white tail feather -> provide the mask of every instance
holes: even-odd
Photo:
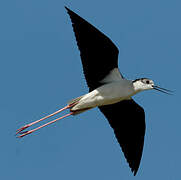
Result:
[[[84,95],[79,97],[78,97],[69,101],[68,104],[69,105],[73,104],[77,104],[78,102]]]

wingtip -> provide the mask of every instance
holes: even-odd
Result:
[[[71,12],[71,10],[66,6],[64,6],[67,11],[67,12]]]
[[[138,172],[138,168],[133,169],[132,167],[131,170],[134,176],[136,176],[137,172]]]
[[[132,171],[134,176],[136,176],[137,172],[137,170],[134,170]]]

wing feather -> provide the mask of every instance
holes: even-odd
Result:
[[[110,39],[97,29],[85,20],[75,13],[66,7],[65,7],[71,19],[73,28],[75,35],[78,47],[80,51],[80,54],[82,62],[84,74],[89,88],[90,88],[90,91],[96,88],[100,85],[100,81],[107,75],[108,75],[111,70],[118,67],[118,54],[119,52],[117,48]]]
[[[100,111],[105,115],[114,131],[116,137],[119,143],[133,173],[134,173],[135,176],[139,167],[143,149],[144,142],[145,128],[145,114],[143,108],[137,104],[134,100],[130,99],[132,100],[125,100],[111,105],[107,105],[99,107]]]

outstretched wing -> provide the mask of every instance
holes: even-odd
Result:
[[[99,107],[100,111],[105,115],[114,131],[116,137],[119,143],[133,173],[136,175],[140,162],[142,154],[144,142],[145,128],[145,116],[144,109],[140,106],[133,100],[129,100],[125,100],[111,105],[107,105]]]
[[[89,88],[92,90],[96,88],[100,85],[100,81],[110,73],[113,69],[118,67],[118,54],[119,52],[117,48],[110,39],[89,23],[72,11],[66,7],[65,7],[71,19],[73,28],[79,49],[83,67],[84,74]]]

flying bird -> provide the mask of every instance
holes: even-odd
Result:
[[[92,25],[75,13],[66,7],[65,7],[70,17],[80,53],[85,78],[89,89],[89,93],[71,100],[65,107],[51,114],[31,123],[24,126],[17,130],[16,134],[17,134],[19,138],[23,137],[39,129],[71,115],[76,115],[93,108],[98,107],[107,119],[110,125],[113,129],[118,142],[120,145],[127,161],[135,176],[139,167],[143,149],[145,132],[145,116],[144,109],[133,100],[132,96],[142,91],[154,89],[166,93],[170,95],[171,91],[155,85],[151,79],[146,78],[142,78],[134,80],[128,80],[123,77],[118,68],[118,49],[112,41],[106,36]],[[27,131],[25,129],[56,114],[67,109],[70,111],[69,113],[34,129]]]

